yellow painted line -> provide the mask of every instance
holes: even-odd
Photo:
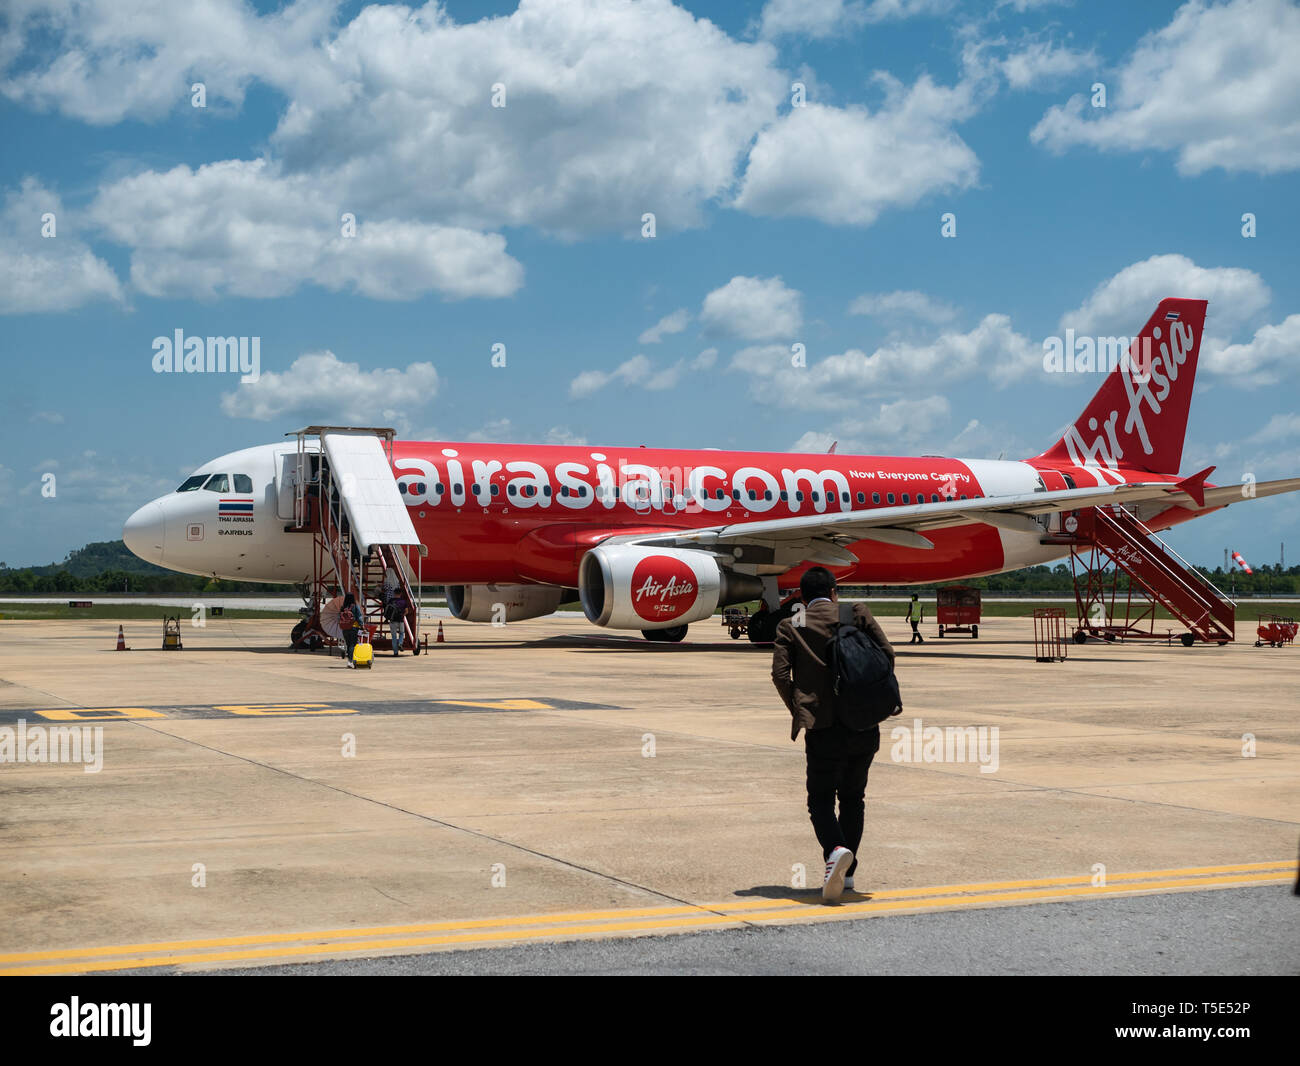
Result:
[[[646,908],[629,908],[497,918],[454,920],[442,922],[291,933],[260,934],[204,939],[122,945],[94,948],[28,952],[0,955],[0,963],[17,963],[221,947],[369,937],[477,929],[493,929],[549,923],[553,925],[622,919],[783,908],[823,907],[820,899],[812,895],[801,898],[782,898]],[[1088,875],[967,884],[871,892],[869,904],[915,897],[935,897],[1062,885],[1078,885],[1093,890]],[[1192,875],[1272,870],[1287,873],[1295,867],[1292,860],[1221,866],[1195,867],[1108,875],[1107,882],[1162,879]]]
[[[1116,896],[1197,888],[1290,883],[1292,872],[1245,873],[1222,876],[1173,878],[1133,884],[1082,885],[953,897],[944,889],[927,897],[897,898],[888,903],[879,898],[833,907],[809,907],[804,900],[752,903],[730,909],[763,908],[747,914],[715,914],[700,908],[670,908],[593,912],[624,920],[575,922],[575,914],[435,924],[424,928],[460,928],[440,936],[402,937],[391,935],[420,927],[391,927],[388,936],[360,941],[302,944],[305,939],[327,941],[331,934],[279,934],[269,937],[226,938],[222,941],[195,941],[188,944],[300,942],[295,946],[254,948],[246,951],[200,952],[88,962],[92,955],[166,949],[167,945],[132,945],[75,952],[28,953],[29,958],[69,957],[87,961],[17,968],[0,972],[6,974],[86,973],[126,969],[391,950],[404,948],[501,943],[541,938],[674,929],[686,931],[730,924],[798,919],[821,920],[871,916],[902,911],[937,910],[1089,895]],[[344,930],[343,936],[366,935],[367,930]],[[686,916],[668,917],[684,909],[697,912]],[[486,927],[494,931],[469,932],[464,930]],[[516,927],[525,924],[542,925],[533,929]],[[642,915],[648,920],[625,920]],[[7,956],[4,961],[17,961],[17,957]]]
[[[629,909],[451,921],[396,926],[330,930],[311,932],[237,936],[199,940],[136,944],[78,950],[74,949],[0,955],[0,963],[111,956],[132,953],[277,943],[293,943],[309,940],[334,940],[359,937],[390,936],[413,933],[462,930],[605,920],[616,918],[650,917],[709,912],[706,906],[674,906],[642,909]]]
[[[676,929],[682,931],[791,917],[790,909],[783,909],[744,916],[702,914],[697,916],[653,921],[622,922],[488,932],[449,934],[441,936],[375,940],[334,945],[305,945],[280,949],[270,948],[233,952],[210,953],[118,960],[107,962],[24,967],[16,970],[0,971],[0,975],[86,973],[141,968],[312,956],[327,956],[366,951],[388,952],[396,949],[512,942],[558,936],[569,937],[598,934]],[[904,901],[877,907],[865,904],[855,913],[846,908],[825,908],[802,916],[813,919],[864,917],[888,911],[919,909],[944,910],[999,901],[1019,901],[1030,897],[1053,898],[1087,893],[1113,895],[1193,887],[1209,882],[1226,888],[1245,883],[1289,883],[1290,878],[1245,875],[1231,882],[1197,879],[1153,883],[1139,887],[1076,888],[978,897],[936,899],[931,905],[923,901]]]

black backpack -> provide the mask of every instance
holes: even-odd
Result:
[[[831,693],[836,719],[855,732],[863,732],[902,711],[899,687],[889,658],[866,631],[855,625],[840,623],[835,628],[828,644],[826,659],[832,679]]]

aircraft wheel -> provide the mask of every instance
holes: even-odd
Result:
[[[643,637],[648,641],[653,642],[659,642],[664,641],[663,630],[642,630]]]
[[[688,629],[688,625],[685,624],[677,626],[671,627],[657,631],[661,634],[660,639],[665,642],[676,643],[681,642],[686,636]]]

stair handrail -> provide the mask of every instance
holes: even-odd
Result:
[[[1184,559],[1166,542],[1151,530],[1131,511],[1122,505],[1115,505],[1115,509],[1134,523],[1148,537],[1160,545],[1162,549],[1174,557],[1185,569],[1196,577],[1202,584],[1215,593],[1218,598],[1236,607],[1236,601],[1227,595],[1202,574],[1191,564]]]

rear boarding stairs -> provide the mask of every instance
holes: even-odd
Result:
[[[1078,618],[1073,640],[1080,644],[1090,636],[1110,641],[1137,639],[1172,641],[1176,637],[1188,648],[1197,642],[1223,645],[1234,639],[1236,605],[1123,506],[1086,508],[1072,513],[1064,528],[1071,531],[1044,542],[1069,544]],[[1157,605],[1188,629],[1186,633],[1157,632]]]

